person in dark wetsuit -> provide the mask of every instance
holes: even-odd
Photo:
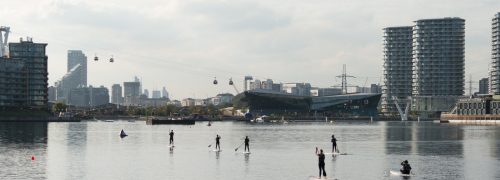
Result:
[[[170,145],[173,145],[174,139],[174,133],[172,129],[170,133],[169,132],[170,140]]]
[[[334,135],[331,136],[332,140],[331,138],[332,146],[332,153],[337,152],[338,152],[336,141],[337,141],[335,137],[334,136]]]
[[[325,161],[325,156],[322,149],[321,148],[318,155],[318,149],[316,146],[316,154],[318,157],[319,176],[320,179],[322,174],[325,178],[327,176],[325,170],[325,164],[324,159]]]
[[[221,138],[217,133],[216,138],[216,149],[220,150],[220,140]]]
[[[402,168],[400,170],[402,174],[410,174],[412,168],[411,167],[407,160],[406,160],[402,162],[401,161]]]
[[[248,152],[250,152],[249,147],[249,139],[247,135],[244,142],[245,146],[245,150],[246,152],[248,148]]]

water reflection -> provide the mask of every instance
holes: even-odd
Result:
[[[47,177],[46,166],[47,138],[47,123],[26,123],[4,122],[0,122],[0,179],[16,179],[20,177],[24,179],[44,179]],[[30,160],[33,156],[34,160]]]

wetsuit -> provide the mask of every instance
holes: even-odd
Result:
[[[319,177],[321,177],[322,173],[326,178],[325,165],[325,161],[324,163],[325,157],[326,156],[322,153],[318,154],[318,161],[319,173]]]
[[[247,151],[247,148],[249,153],[249,139],[247,136],[245,139],[245,143],[244,141],[245,145],[245,151]]]
[[[402,166],[401,170],[400,170],[402,174],[410,174],[411,168],[410,164],[406,162],[402,162],[401,164]]]
[[[217,135],[216,140],[216,149],[219,149],[220,151],[220,141],[221,137]]]
[[[173,140],[174,135],[174,132],[172,131],[169,133],[170,137],[170,144],[173,144],[174,138]]]
[[[334,152],[338,151],[337,148],[336,140],[337,142],[336,138],[332,137],[331,141],[332,143],[332,152]]]

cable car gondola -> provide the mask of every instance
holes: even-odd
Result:
[[[109,62],[113,63],[114,61],[113,54],[109,60]]]
[[[216,77],[214,77],[214,79],[213,84],[216,85],[218,84],[218,80],[217,82]]]
[[[98,61],[98,57],[95,53],[94,61]]]
[[[233,85],[234,84],[231,77],[229,80],[229,85]]]

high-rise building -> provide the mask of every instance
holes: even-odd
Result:
[[[144,89],[144,91],[143,96],[144,94],[147,98],[151,97],[149,95],[149,90],[148,89]]]
[[[88,86],[87,85],[87,56],[80,50],[68,50],[67,57],[67,72],[70,72],[73,68],[79,64],[81,67],[77,73],[78,78],[75,79],[75,83],[82,87]]]
[[[113,84],[112,87],[112,98],[111,103],[118,104],[119,104],[123,103],[122,86],[119,84]]]
[[[102,86],[100,87],[94,87],[91,86],[87,87],[82,87],[71,89],[69,94],[68,97],[68,103],[69,105],[86,107],[91,106],[95,106],[104,105],[108,103],[109,103],[109,93],[108,89]]]
[[[477,93],[482,94],[488,94],[489,90],[488,92],[489,79],[487,78],[482,78],[479,82],[479,92]]]
[[[165,87],[163,87],[162,92],[162,97],[165,98],[169,99],[169,94]]]
[[[45,108],[48,101],[48,77],[47,62],[48,58],[45,53],[46,44],[42,43],[33,43],[32,38],[27,38],[26,42],[21,39],[19,43],[9,43],[9,58],[0,58],[0,107],[20,107],[25,106],[37,108]]]
[[[464,94],[464,56],[465,20],[460,18],[441,18],[439,19],[424,19],[415,21],[415,25],[413,28],[413,73],[412,96],[460,96]]]
[[[401,99],[407,99],[412,94],[412,51],[413,46],[412,41],[413,27],[409,26],[402,26],[400,27],[392,27],[384,28],[383,44],[384,74],[383,72],[384,83],[382,87],[381,108],[382,112],[387,113],[392,113],[397,111],[395,104],[394,98]]]
[[[68,97],[69,94],[72,89],[80,87],[84,87],[81,83],[81,72],[83,67],[81,64],[77,64],[60,79],[62,80],[57,81],[55,85],[57,90],[56,91],[56,100],[58,101],[67,103]]]
[[[49,102],[53,102],[56,101],[56,87],[52,86],[49,86],[48,89],[48,100]]]
[[[499,95],[500,93],[500,12],[496,13],[498,14],[495,14],[492,20],[492,60],[490,72],[490,94],[492,94]]]
[[[141,92],[140,89],[140,82],[125,82],[123,83],[124,91],[124,96],[140,96]]]
[[[157,90],[153,90],[152,93],[152,98],[156,99],[161,98],[161,91]]]
[[[141,83],[137,81],[135,82],[124,82],[124,86],[123,84],[124,90],[124,104],[127,105],[133,105],[131,106],[139,105],[140,103],[141,87]]]

